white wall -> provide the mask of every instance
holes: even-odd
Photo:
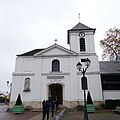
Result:
[[[12,99],[14,99],[18,93],[21,93],[24,99],[24,101],[30,100],[43,100],[43,98],[47,98],[48,96],[47,94],[48,90],[47,85],[50,84],[51,80],[47,78],[48,75],[52,75],[54,76],[51,71],[52,67],[52,60],[57,59],[60,61],[60,73],[57,74],[64,76],[64,79],[61,80],[62,84],[64,84],[65,89],[64,98],[66,100],[72,101],[79,100],[83,100],[83,91],[81,88],[81,79],[82,75],[80,72],[78,75],[78,69],[77,71],[76,65],[78,61],[81,61],[81,58],[88,58],[91,60],[91,64],[89,68],[88,67],[86,75],[88,78],[88,87],[90,92],[92,92],[92,97],[93,95],[94,100],[101,100],[101,82],[99,76],[99,68],[97,56],[87,56],[83,57],[79,56],[60,56],[56,57],[36,57],[35,59],[31,58],[18,58],[16,62],[17,64],[16,70],[14,73],[15,76],[13,76],[13,88],[14,94],[12,94]],[[30,77],[31,81],[31,91],[29,92],[23,92],[24,88],[24,81],[26,77]],[[32,75],[30,74],[31,72],[32,74]]]
[[[105,90],[103,91],[104,99],[104,100],[109,99],[120,99],[120,90]]]
[[[24,82],[25,78],[29,77],[27,76],[13,76],[12,86],[11,101],[16,101],[17,98],[19,93],[21,94],[21,97],[23,101],[29,101],[27,100],[31,101],[37,98],[35,97],[34,96],[35,92],[34,89],[35,91],[34,87],[34,83],[33,79],[34,81],[34,76],[29,76],[30,80],[30,84],[31,82],[30,87],[31,91],[30,92],[26,92],[22,91],[24,90]]]

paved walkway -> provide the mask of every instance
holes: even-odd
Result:
[[[118,115],[119,114],[115,114],[111,112],[98,112],[100,113],[95,112],[97,113],[88,114],[88,116],[89,120],[120,120],[120,114]],[[84,116],[83,112],[69,112],[65,113],[63,118],[61,119],[64,120],[84,120]],[[33,116],[31,119],[28,120],[42,120],[41,117],[40,113],[38,116],[37,114],[34,118]],[[50,118],[50,120],[55,120],[52,118]]]
[[[42,120],[42,113],[39,114],[27,120]],[[55,118],[54,117],[50,117],[49,120],[55,120]],[[44,119],[46,120],[46,118]]]
[[[92,113],[88,114],[88,116],[89,120],[120,120],[120,113],[119,115],[112,112],[95,112],[97,113]],[[62,120],[84,120],[84,116],[83,112],[66,112]]]
[[[0,105],[0,120],[42,120],[42,112],[38,112],[26,111],[22,114],[15,114],[11,111],[12,112],[6,112],[6,111],[8,107],[7,105],[1,104]],[[49,120],[54,120],[53,116],[52,118],[51,116]]]
[[[17,114],[17,115],[12,112],[6,112],[7,108],[8,107],[4,105],[0,105],[0,120],[42,120],[42,113],[40,112],[36,112],[26,111],[22,114]],[[112,112],[97,112],[93,114],[89,114],[89,120],[120,120],[120,113],[119,115]],[[71,111],[71,112],[69,111],[68,113],[68,111],[64,114],[64,118],[63,116],[62,120],[85,120],[83,119],[84,117],[83,112],[75,112]],[[51,116],[49,120],[56,120],[53,118]]]
[[[28,119],[33,117],[34,116],[38,114],[40,114],[40,112],[35,112],[25,111],[24,114],[15,114],[12,112],[6,112],[6,111],[8,107],[7,105],[1,105],[0,103],[0,120],[28,120]]]

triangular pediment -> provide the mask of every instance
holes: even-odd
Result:
[[[36,57],[39,56],[63,56],[68,55],[66,56],[73,55],[77,55],[77,53],[68,49],[57,44],[55,44],[51,46],[33,55]]]

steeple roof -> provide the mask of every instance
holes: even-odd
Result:
[[[93,29],[79,22],[78,24],[74,26],[71,30],[79,30],[77,29],[82,30],[93,30]]]

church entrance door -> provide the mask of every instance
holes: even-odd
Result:
[[[62,90],[63,89],[61,84],[53,84],[49,85],[49,94],[52,98],[54,101],[56,97],[57,97],[59,105],[60,103],[61,105],[63,101],[63,97]]]

